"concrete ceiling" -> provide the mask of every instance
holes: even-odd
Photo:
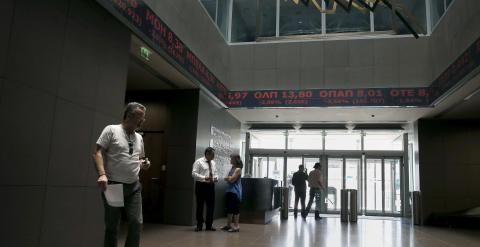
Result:
[[[227,109],[230,113],[242,123],[344,123],[348,122],[359,123],[409,123],[421,118],[458,119],[480,119],[480,74],[478,74],[435,106],[430,108],[389,108],[385,107],[337,108],[281,108],[271,109],[267,108],[251,109]],[[132,35],[131,54],[131,60],[129,65],[127,90],[165,90],[198,88],[197,86],[156,53],[152,52],[149,62],[140,56],[140,46],[149,47],[140,40]]]

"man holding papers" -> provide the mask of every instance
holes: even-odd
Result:
[[[98,174],[97,183],[105,193],[102,193],[102,198],[104,202],[105,214],[105,229],[104,246],[117,246],[117,235],[121,213],[121,207],[124,207],[128,222],[128,233],[125,245],[129,247],[139,246],[140,240],[141,227],[143,222],[142,213],[141,185],[139,181],[139,172],[141,168],[146,169],[150,166],[150,162],[145,157],[143,140],[141,135],[135,132],[145,120],[145,114],[146,108],[142,105],[133,101],[127,105],[125,109],[122,123],[117,125],[110,125],[105,127],[96,143],[96,149],[94,155],[94,159]]]

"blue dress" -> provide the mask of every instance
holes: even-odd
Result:
[[[227,184],[226,193],[230,192],[235,194],[239,200],[240,202],[242,199],[242,191],[241,178],[241,174],[233,183],[227,182]],[[234,174],[236,167],[235,169],[231,169],[228,175],[228,176],[232,176]]]

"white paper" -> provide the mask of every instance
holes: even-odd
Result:
[[[113,207],[124,207],[123,187],[123,185],[121,184],[109,184],[111,185],[107,185],[107,187],[104,193],[108,204]]]

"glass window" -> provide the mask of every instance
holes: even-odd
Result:
[[[302,3],[296,4],[291,1],[280,1],[280,20],[279,27],[281,36],[295,35],[310,34],[318,34],[322,32],[321,13],[317,9],[313,3],[311,3],[306,6]]]
[[[229,16],[229,1],[227,0],[218,0],[217,18],[216,23],[217,25],[224,37],[227,37]]]
[[[283,167],[284,157],[275,157],[257,156],[252,157],[252,177],[257,178],[269,178],[274,179],[279,181],[283,181]]]
[[[288,149],[295,149],[322,150],[323,148],[322,132],[320,131],[303,131],[301,132],[290,132],[288,136]]]
[[[401,8],[397,9],[402,13],[402,15],[407,21],[419,34],[426,33],[426,12],[425,1],[413,0],[402,0],[401,3]],[[394,29],[396,34],[412,34],[407,27],[400,19],[397,15],[394,15]]]
[[[328,185],[327,194],[328,192],[327,199],[328,203],[327,204],[327,208],[330,212],[331,210],[336,211],[340,210],[340,192],[343,187],[342,179],[343,177],[343,158],[328,158],[328,176],[327,187]]]
[[[284,158],[282,157],[269,157],[269,161],[268,163],[269,167],[268,172],[268,178],[271,178],[280,181],[280,184],[282,184],[283,178],[283,174],[284,168],[283,166],[284,162]]]
[[[267,177],[268,173],[268,158],[266,157],[259,157],[255,156],[252,160],[252,177],[257,178],[263,178]]]
[[[431,0],[430,3],[430,7],[431,19],[432,27],[435,27],[437,23],[445,11],[444,1],[442,0]]]
[[[246,42],[255,41],[256,39],[257,0],[233,0],[232,26],[231,35],[231,42]]]
[[[352,8],[350,12],[347,12],[334,1],[332,1],[328,4],[332,5],[326,8],[330,10],[336,5],[336,9],[335,13],[326,15],[326,33],[334,33],[357,32],[366,32],[370,31],[370,11],[367,10],[363,12],[359,11],[358,9]]]
[[[294,187],[292,183],[293,174],[299,170],[298,167],[302,162],[302,157],[288,157],[287,160],[287,185],[289,188],[289,207],[292,208],[294,207],[295,196]],[[301,208],[300,204],[299,206],[298,204],[298,208]]]
[[[276,5],[277,1],[273,0],[269,0],[265,1],[259,1],[259,17],[258,36],[265,37],[271,37],[276,36],[276,19],[277,7]]]
[[[383,211],[382,188],[382,159],[367,159],[366,162],[366,200],[365,198],[366,204],[366,211],[372,212],[373,211]]]
[[[251,148],[264,149],[285,149],[285,135],[284,131],[263,131],[259,132],[251,132],[250,135]]]
[[[220,31],[224,37],[227,37],[228,28],[229,16],[229,6],[230,0],[200,0],[200,1],[207,11],[211,18],[216,24]]]
[[[364,150],[395,150],[399,151],[403,150],[403,133],[399,132],[375,132],[366,132],[364,139]]]
[[[213,20],[215,21],[216,20],[216,16],[217,0],[200,0],[200,1],[203,5],[212,19]]]
[[[374,12],[374,31],[385,31],[392,30],[392,11],[386,6],[385,6],[383,2],[378,4]]]
[[[325,149],[328,150],[361,150],[361,136],[360,132],[355,131],[355,132],[348,133],[347,131],[328,131],[326,132],[325,141]]]

